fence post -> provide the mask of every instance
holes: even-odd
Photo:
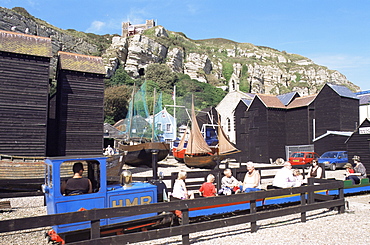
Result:
[[[188,209],[184,210],[180,210],[182,211],[182,225],[186,225],[189,224],[189,214]],[[182,244],[184,245],[188,245],[190,244],[189,237],[189,233],[185,233],[187,234],[182,234]]]
[[[221,187],[221,180],[222,178],[221,171],[219,171],[217,172],[216,181],[216,187],[217,191],[219,191]]]
[[[90,238],[91,239],[101,238],[100,237],[100,220],[91,220]]]
[[[301,193],[300,196],[301,206],[307,205],[306,204],[306,202],[305,193]],[[301,212],[301,222],[306,222],[306,212]]]
[[[338,189],[339,193],[339,199],[343,199],[344,201],[344,189],[342,188],[340,188]],[[340,214],[344,213],[344,209],[345,207],[346,206],[342,205],[338,207],[338,214]],[[344,202],[343,203],[344,205]]]
[[[174,172],[171,172],[171,186],[170,187],[173,193],[173,189],[175,181],[177,178],[178,173]]]
[[[312,191],[311,188],[308,192],[308,204],[310,204],[314,203],[314,191]],[[313,178],[308,178],[308,186],[312,186],[314,185],[315,179]]]
[[[252,218],[253,221],[251,221],[251,231],[252,233],[257,232],[257,228],[256,215],[257,208],[256,207],[256,200],[250,200],[250,214],[254,214]]]

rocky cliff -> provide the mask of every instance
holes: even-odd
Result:
[[[360,88],[347,80],[345,76],[337,71],[330,70],[326,67],[314,64],[312,60],[302,56],[285,52],[266,47],[262,47],[247,43],[237,43],[229,40],[221,39],[195,40],[188,39],[184,34],[167,31],[161,25],[145,31],[142,35],[137,35],[126,38],[120,37],[114,37],[111,46],[106,51],[103,57],[107,66],[108,75],[112,74],[120,63],[131,76],[136,77],[145,72],[145,68],[152,63],[166,63],[173,71],[187,74],[192,78],[231,90],[240,89],[246,92],[274,94],[280,94],[292,91],[296,91],[303,95],[317,93],[325,82],[344,85],[356,92]]]
[[[280,94],[292,91],[296,91],[303,95],[316,93],[327,82],[344,85],[356,92],[360,88],[349,81],[339,72],[315,64],[308,58],[267,47],[256,46],[249,43],[239,43],[223,39],[191,40],[182,33],[178,33],[167,30],[160,25],[147,30],[142,35],[136,35],[126,38],[110,35],[101,36],[89,33],[78,32],[70,29],[62,30],[32,16],[25,10],[21,8],[8,9],[0,7],[0,29],[48,37],[52,38],[53,50],[54,55],[58,50],[91,55],[102,55],[106,66],[108,76],[112,75],[119,65],[123,66],[130,76],[135,78],[145,73],[146,66],[153,63],[165,63],[175,72],[187,74],[194,79],[227,89],[230,91],[239,89],[246,92],[274,94]],[[53,59],[52,68],[56,65],[56,59]]]

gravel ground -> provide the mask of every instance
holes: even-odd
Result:
[[[257,223],[259,227],[257,233],[250,233],[250,224],[245,224],[209,231],[190,234],[190,240],[191,244],[270,244],[297,244],[301,243],[318,244],[368,244],[368,239],[370,228],[370,194],[358,196],[346,197],[350,207],[342,214],[338,214],[334,211],[329,211],[325,209],[312,211],[307,213],[307,223],[301,223],[299,214],[292,215],[260,221]],[[29,197],[25,198],[0,199],[0,201],[10,200],[12,209],[7,211],[0,212],[0,220],[45,215],[47,210],[43,205],[43,197]],[[44,236],[44,232],[50,230],[50,227],[28,231],[4,233],[0,234],[0,244],[48,244]],[[190,169],[172,159],[168,159],[167,161],[159,163],[159,172],[161,171],[168,175],[172,172],[176,172],[180,169],[188,171],[195,171],[194,169]],[[181,237],[177,236],[164,239],[149,241],[136,244],[144,245],[161,244],[181,244]],[[151,176],[152,170],[148,168],[128,168],[133,172],[134,176]],[[328,178],[335,177],[339,179],[343,179],[344,170],[326,171]]]

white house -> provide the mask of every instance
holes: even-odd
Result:
[[[221,125],[225,133],[228,137],[231,142],[236,143],[235,124],[234,115],[234,111],[236,107],[242,98],[251,99],[253,99],[254,95],[255,94],[246,93],[239,91],[235,90],[228,93],[221,101],[216,107],[216,109],[220,116],[220,119]]]
[[[370,119],[370,90],[366,91],[364,91],[356,93],[357,97],[360,99],[359,102],[359,126],[366,118],[369,119]]]

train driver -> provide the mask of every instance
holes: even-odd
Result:
[[[67,195],[76,195],[81,194],[92,193],[92,185],[91,181],[87,178],[83,178],[83,170],[84,172],[83,164],[80,162],[75,162],[73,166],[73,170],[74,174],[72,178],[68,179],[65,184],[66,185],[62,187],[62,193],[64,193]]]

